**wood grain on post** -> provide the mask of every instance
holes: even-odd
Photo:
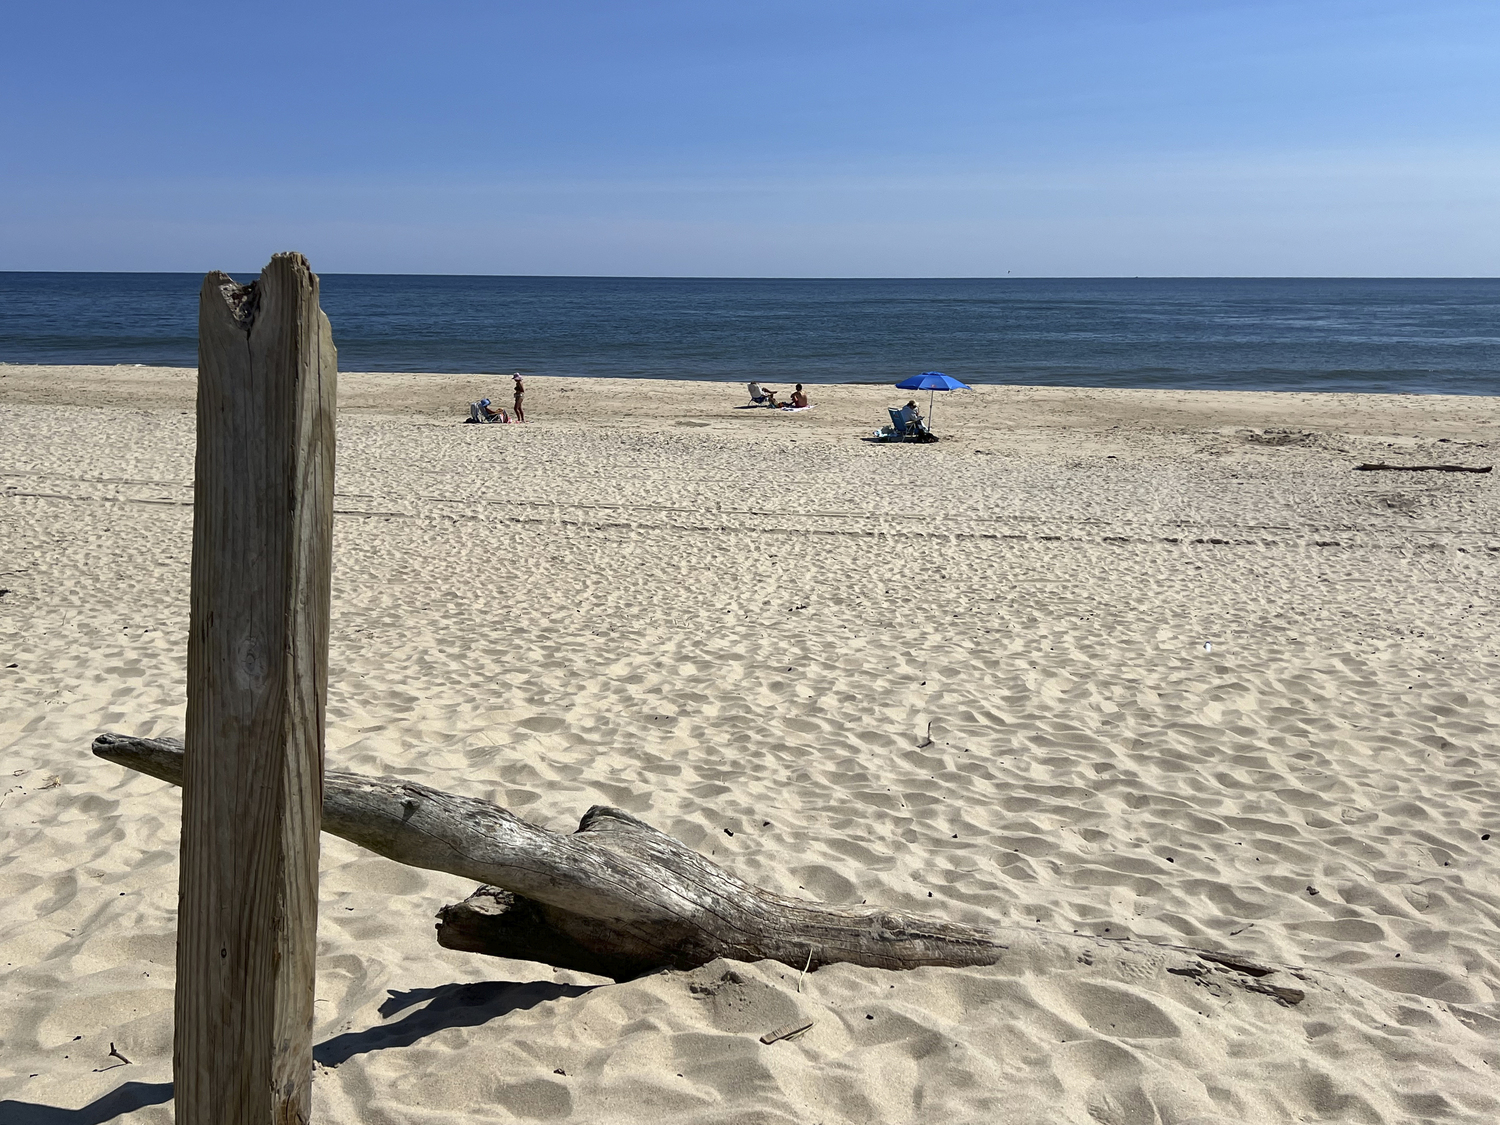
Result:
[[[319,852],[329,620],[337,362],[329,324],[318,305],[318,280],[301,254],[277,254],[254,283],[243,287],[218,271],[206,276],[200,296],[197,428],[174,1046],[176,1120],[181,1125],[290,1125],[309,1120]]]

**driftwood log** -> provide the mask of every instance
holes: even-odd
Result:
[[[751,886],[682,844],[623,811],[597,806],[586,812],[577,831],[566,835],[538,827],[489,802],[449,794],[412,782],[331,771],[325,775],[322,829],[403,864],[472,878],[484,884],[464,902],[442,909],[437,940],[449,948],[547,964],[622,980],[664,968],[694,968],[720,957],[749,961],[772,959],[802,971],[838,962],[889,969],[995,964],[1014,946],[1048,945],[1064,962],[1088,963],[1111,952],[1168,973],[1227,984],[1290,1005],[1303,1000],[1303,989],[1265,980],[1283,971],[1237,955],[1012,927],[980,928],[907,912],[834,906],[785,896]],[[177,785],[182,780],[182,743],[105,734],[93,741],[95,755]]]
[[[1356,471],[1393,471],[1424,472],[1428,471],[1483,474],[1492,472],[1493,466],[1428,465],[1399,465],[1383,463],[1364,463],[1356,466]]]
[[[330,771],[325,776],[322,829],[402,864],[459,875],[486,884],[470,901],[445,910],[438,940],[449,947],[532,961],[623,979],[664,967],[690,968],[721,957],[750,961],[770,958],[801,969],[839,961],[887,969],[992,964],[1006,947],[992,931],[894,910],[838,907],[784,896],[751,886],[676,840],[621,810],[598,806],[588,809],[575,833],[566,836],[532,824],[487,801],[448,794],[413,782]],[[104,734],[92,744],[95,755],[180,786],[184,759],[181,742]]]

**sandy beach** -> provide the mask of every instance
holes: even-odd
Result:
[[[986,387],[937,396],[933,446],[864,441],[906,393],[875,386],[813,386],[810,412],[749,409],[743,384],[528,377],[525,426],[459,425],[471,399],[510,400],[501,376],[341,374],[327,764],[388,775],[494,801],[564,832],[594,803],[625,808],[763,887],[837,903],[865,902],[1035,931],[997,966],[893,973],[834,965],[798,978],[782,964],[721,962],[625,983],[439,948],[432,916],[474,884],[402,866],[323,836],[314,1114],[329,1125],[556,1120],[672,1124],[1056,1122],[1126,1125],[1500,1121],[1500,482],[1495,474],[1354,472],[1360,462],[1490,465],[1500,459],[1500,398]],[[182,734],[195,430],[191,369],[0,367],[0,1125],[169,1122],[179,791],[90,756],[96,733]],[[1295,1004],[1166,972],[1116,951],[1125,938],[1239,954],[1299,972]],[[1052,934],[1097,936],[1097,957],[1062,957]],[[758,1035],[795,1019],[813,1023],[800,1039],[763,1046]]]

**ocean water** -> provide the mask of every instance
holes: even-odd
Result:
[[[967,382],[1121,387],[1500,394],[1500,279],[691,279],[324,275],[321,293],[345,370],[499,373],[514,371],[555,375],[887,383],[924,370],[941,370]],[[195,274],[0,273],[0,362],[195,365],[197,294],[202,278]],[[248,282],[256,271],[233,274]]]

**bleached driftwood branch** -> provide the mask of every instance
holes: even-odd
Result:
[[[801,970],[839,962],[889,969],[998,963],[1014,943],[1054,946],[1061,959],[1092,963],[1092,957],[1114,955],[1154,961],[1156,971],[1216,979],[1293,1004],[1304,998],[1301,990],[1265,982],[1276,970],[1230,955],[1009,928],[984,929],[903,911],[841,907],[797,899],[751,886],[686,846],[623,811],[597,806],[586,812],[577,831],[566,835],[538,827],[489,802],[445,793],[408,781],[329,771],[325,777],[322,829],[403,864],[468,877],[484,884],[463,903],[443,908],[438,929],[439,943],[452,948],[536,962],[623,979],[665,967],[691,968],[721,957],[749,961],[772,959]],[[184,756],[181,742],[104,734],[92,743],[95,755],[174,784],[181,783]]]
[[[1005,947],[992,933],[965,925],[898,911],[839,907],[795,899],[751,886],[682,844],[621,810],[597,806],[585,813],[576,832],[566,836],[534,825],[493,804],[394,779],[329,771],[325,776],[323,829],[388,858],[415,867],[443,871],[506,890],[523,902],[487,893],[449,916],[445,944],[576,968],[618,978],[665,966],[691,967],[721,956],[750,961],[768,958],[799,967],[840,962],[895,969],[932,965],[981,965],[995,962]],[[179,741],[142,739],[105,734],[92,744],[97,756],[180,785],[184,752]],[[478,937],[473,916],[492,918]]]

